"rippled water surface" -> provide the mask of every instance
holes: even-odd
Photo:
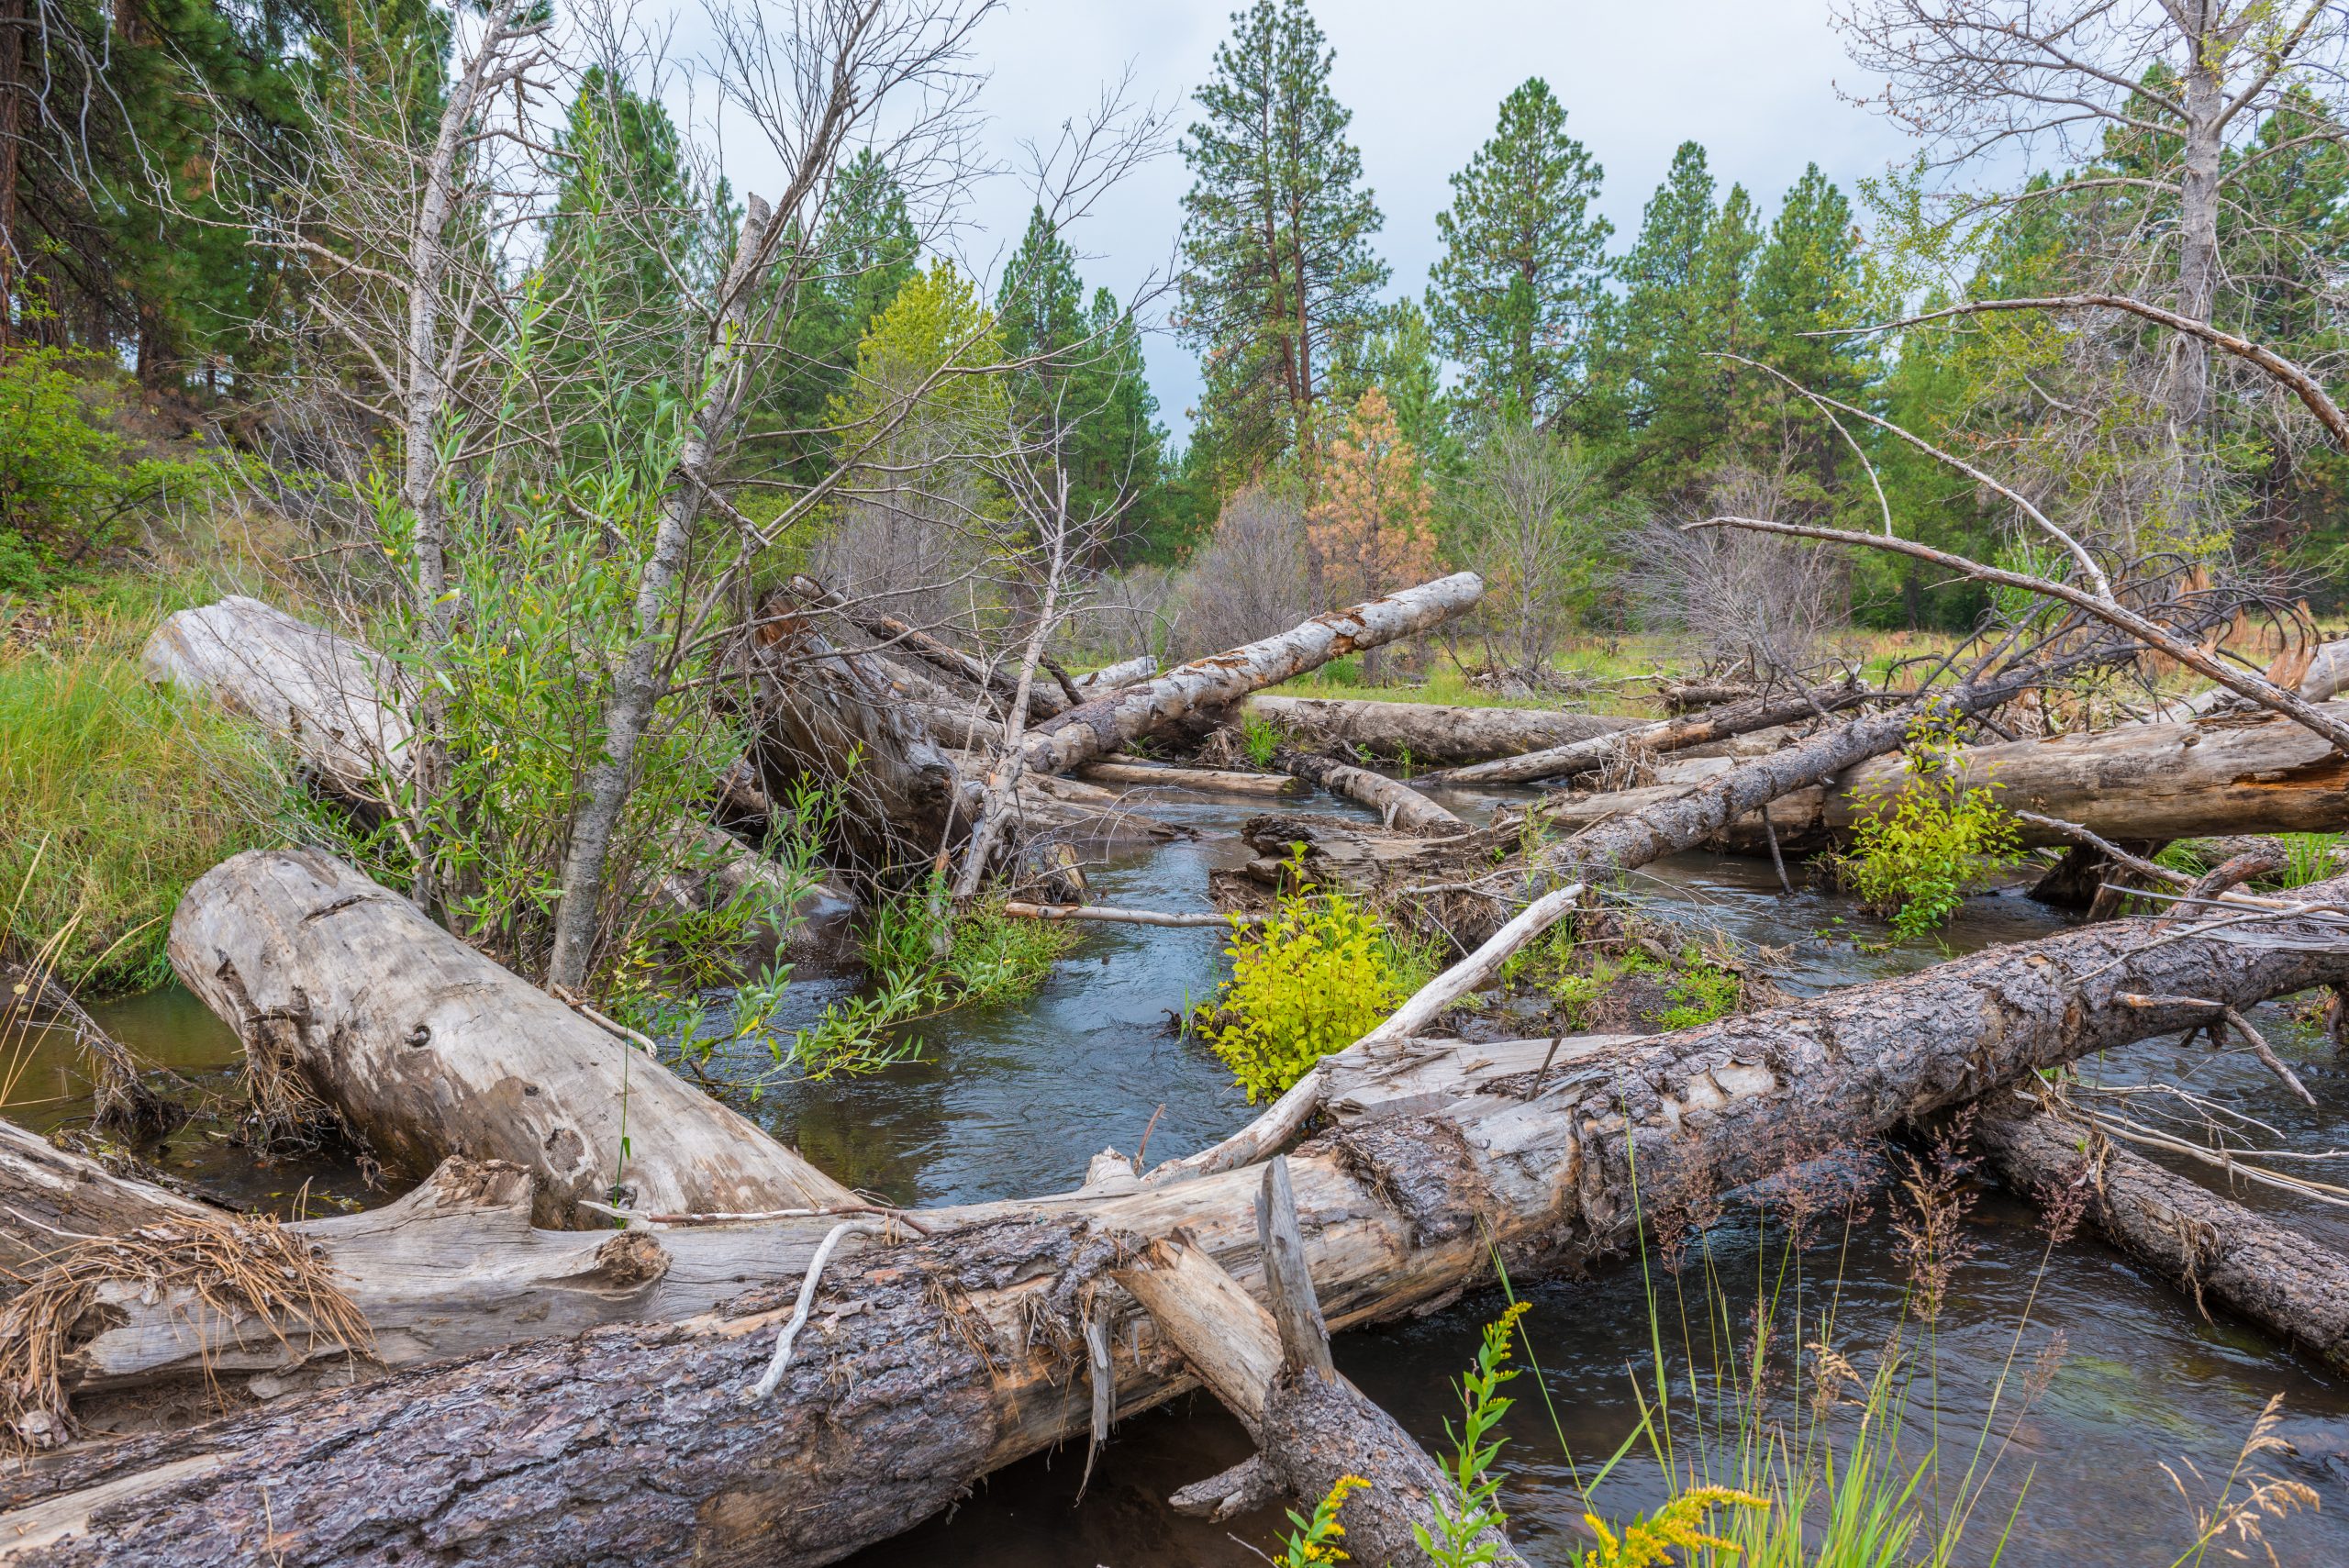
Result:
[[[2264,1462],[2318,1489],[2322,1508],[2270,1526],[2286,1564],[2349,1563],[2349,1382],[2221,1315],[2215,1322],[2102,1244],[2084,1236],[2050,1249],[2035,1207],[1987,1190],[1965,1229],[1974,1251],[1932,1334],[1908,1334],[1919,1382],[1902,1451],[1920,1463],[1938,1431],[1943,1496],[1949,1496],[1987,1423],[1998,1465],[1961,1557],[1988,1562],[2018,1489],[2025,1492],[2007,1563],[2168,1564],[2193,1537],[2194,1474],[2221,1477],[2268,1398],[2281,1394],[2292,1451]],[[1222,932],[1096,926],[1034,999],[930,1021],[921,1059],[869,1080],[799,1087],[767,1097],[752,1113],[840,1179],[906,1205],[1015,1196],[1071,1188],[1103,1147],[1132,1152],[1155,1113],[1152,1159],[1197,1149],[1245,1122],[1251,1112],[1217,1062],[1170,1023],[1222,978]],[[1671,1273],[1631,1259],[1581,1279],[1523,1284],[1541,1373],[1516,1385],[1505,1496],[1520,1545],[1535,1562],[1562,1562],[1578,1541],[1586,1477],[1635,1427],[1634,1376],[1653,1388],[1656,1346],[1684,1404],[1689,1371],[1742,1356],[1758,1280],[1803,1314],[1802,1328],[1866,1368],[1903,1321],[1905,1278],[1886,1201],[1852,1229],[1825,1224],[1798,1254],[1751,1217],[1726,1219]],[[1119,1425],[1077,1507],[1082,1445],[1026,1462],[985,1481],[953,1511],[859,1556],[858,1564],[1253,1565],[1281,1522],[1270,1513],[1215,1526],[1173,1515],[1164,1494],[1245,1457],[1239,1427],[1201,1395]],[[1917,968],[1952,952],[2048,933],[2061,919],[2015,893],[1974,899],[1938,946],[1874,951],[1882,929],[1831,893],[1782,894],[1766,862],[1685,855],[1642,880],[1638,895],[1661,913],[1768,948],[1781,984],[1802,994]],[[2124,1088],[2171,1082],[2277,1127],[2304,1147],[2349,1147],[2349,1071],[2269,1007],[2260,1018],[2321,1103],[2303,1107],[2245,1056],[2158,1040],[2084,1067],[2090,1079]],[[1502,1300],[1488,1290],[1420,1319],[1340,1336],[1340,1365],[1424,1441],[1440,1448],[1455,1378]],[[1197,802],[1164,808],[1208,834],[1097,871],[1095,900],[1169,910],[1207,909],[1208,873],[1243,854],[1228,834],[1256,805]],[[256,1170],[241,1150],[192,1130],[174,1138],[166,1162],[190,1178],[280,1212],[362,1194],[355,1171],[328,1160]],[[143,1053],[218,1093],[236,1062],[234,1038],[175,988],[108,1006],[104,1021]],[[82,1112],[81,1087],[61,1062],[27,1063],[13,1096],[27,1121],[48,1127]],[[1634,1453],[1597,1491],[1598,1511],[1617,1518],[1654,1505],[1663,1495],[1655,1459]],[[2349,1247],[2349,1214],[2254,1191],[2249,1201],[2333,1244]],[[817,978],[796,987],[791,1006],[811,1016],[848,983]],[[1770,1397],[1790,1399],[1791,1322],[1782,1318]],[[2054,1338],[2062,1351],[2042,1389],[2033,1377]],[[1709,1327],[1708,1304],[1726,1300],[1729,1328]]]

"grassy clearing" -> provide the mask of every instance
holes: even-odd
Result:
[[[299,819],[301,797],[287,763],[246,726],[218,710],[150,689],[136,666],[138,649],[168,603],[124,584],[48,608],[39,641],[10,637],[0,648],[0,885],[23,889],[12,929],[20,938],[70,932],[53,957],[56,974],[75,991],[120,991],[156,984],[169,974],[163,952],[169,917],[188,884],[232,853],[283,839]]]

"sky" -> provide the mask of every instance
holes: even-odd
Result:
[[[1642,209],[1682,140],[1704,143],[1719,183],[1743,183],[1767,215],[1810,161],[1844,188],[1910,154],[1909,143],[1885,120],[1841,97],[1874,85],[1845,56],[1823,0],[1314,0],[1313,11],[1336,53],[1330,89],[1353,116],[1352,135],[1386,221],[1375,242],[1394,271],[1390,295],[1421,293],[1437,250],[1433,217],[1449,201],[1448,179],[1492,133],[1500,98],[1531,74],[1544,76],[1568,110],[1568,126],[1606,171],[1598,208],[1615,225],[1618,252],[1636,232]],[[1023,139],[1046,139],[1130,65],[1135,95],[1174,109],[1178,129],[1197,116],[1189,94],[1208,76],[1237,0],[1009,0],[980,27],[974,51],[990,77],[978,100],[985,148],[1003,163],[1016,163]],[[1133,173],[1065,236],[1085,257],[1084,278],[1126,296],[1172,266],[1188,172],[1172,152]],[[1017,245],[1033,195],[1023,178],[1008,173],[981,183],[949,243],[959,259],[987,273]],[[1150,375],[1169,427],[1182,434],[1201,386],[1195,360],[1167,331],[1155,330],[1146,339]],[[724,154],[738,185],[763,186],[759,149],[729,136]],[[1172,295],[1160,299],[1154,325],[1161,327]]]

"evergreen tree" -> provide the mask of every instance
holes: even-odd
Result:
[[[1859,323],[1868,313],[1869,277],[1849,202],[1813,163],[1789,191],[1759,253],[1748,295],[1752,325],[1761,343],[1756,357],[1807,390],[1849,402],[1861,397],[1876,368],[1864,340],[1810,336]],[[1832,486],[1850,451],[1815,406],[1778,383],[1765,383],[1749,373],[1735,378],[1748,395],[1776,415],[1784,449],[1824,494]]]
[[[1426,311],[1444,353],[1468,369],[1468,395],[1490,410],[1510,405],[1538,421],[1549,421],[1574,395],[1593,309],[1603,291],[1606,247],[1612,226],[1589,211],[1604,172],[1579,142],[1565,133],[1566,111],[1538,76],[1516,88],[1501,104],[1497,131],[1463,171],[1451,176],[1453,203],[1435,219],[1444,252],[1432,268]]]
[[[1214,75],[1196,95],[1205,117],[1192,127],[1182,147],[1195,182],[1185,198],[1181,325],[1186,340],[1203,356],[1207,395],[1200,424],[1219,461],[1229,473],[1251,472],[1304,439],[1335,352],[1373,317],[1375,295],[1389,275],[1368,244],[1382,220],[1346,132],[1352,117],[1327,87],[1333,55],[1302,0],[1260,0],[1234,17],[1234,35],[1217,50]]]
[[[1461,441],[1449,427],[1452,401],[1443,389],[1435,334],[1428,317],[1416,301],[1407,297],[1379,310],[1374,328],[1345,347],[1337,358],[1329,379],[1332,400],[1349,409],[1373,386],[1381,390],[1403,437],[1419,452],[1423,468],[1449,472],[1461,457]]]

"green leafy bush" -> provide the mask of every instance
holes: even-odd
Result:
[[[1742,981],[1734,971],[1703,962],[1693,948],[1684,953],[1669,992],[1672,1005],[1657,1015],[1656,1021],[1665,1030],[1696,1028],[1725,1017],[1736,1009],[1742,996]]]
[[[1901,938],[1920,937],[1944,923],[1968,894],[2018,860],[2021,848],[2013,818],[1995,803],[1993,785],[1969,784],[1956,762],[1961,745],[1954,720],[1927,715],[1911,727],[1907,743],[1908,778],[1892,800],[1876,799],[1855,828],[1852,851],[1835,862],[1839,874],[1875,912],[1888,917]]]
[[[1349,1045],[1390,1013],[1420,984],[1431,967],[1423,954],[1391,936],[1370,911],[1342,895],[1284,895],[1273,917],[1252,931],[1240,929],[1228,950],[1235,969],[1199,1019],[1201,1029],[1252,1102],[1286,1091],[1323,1055]]]

